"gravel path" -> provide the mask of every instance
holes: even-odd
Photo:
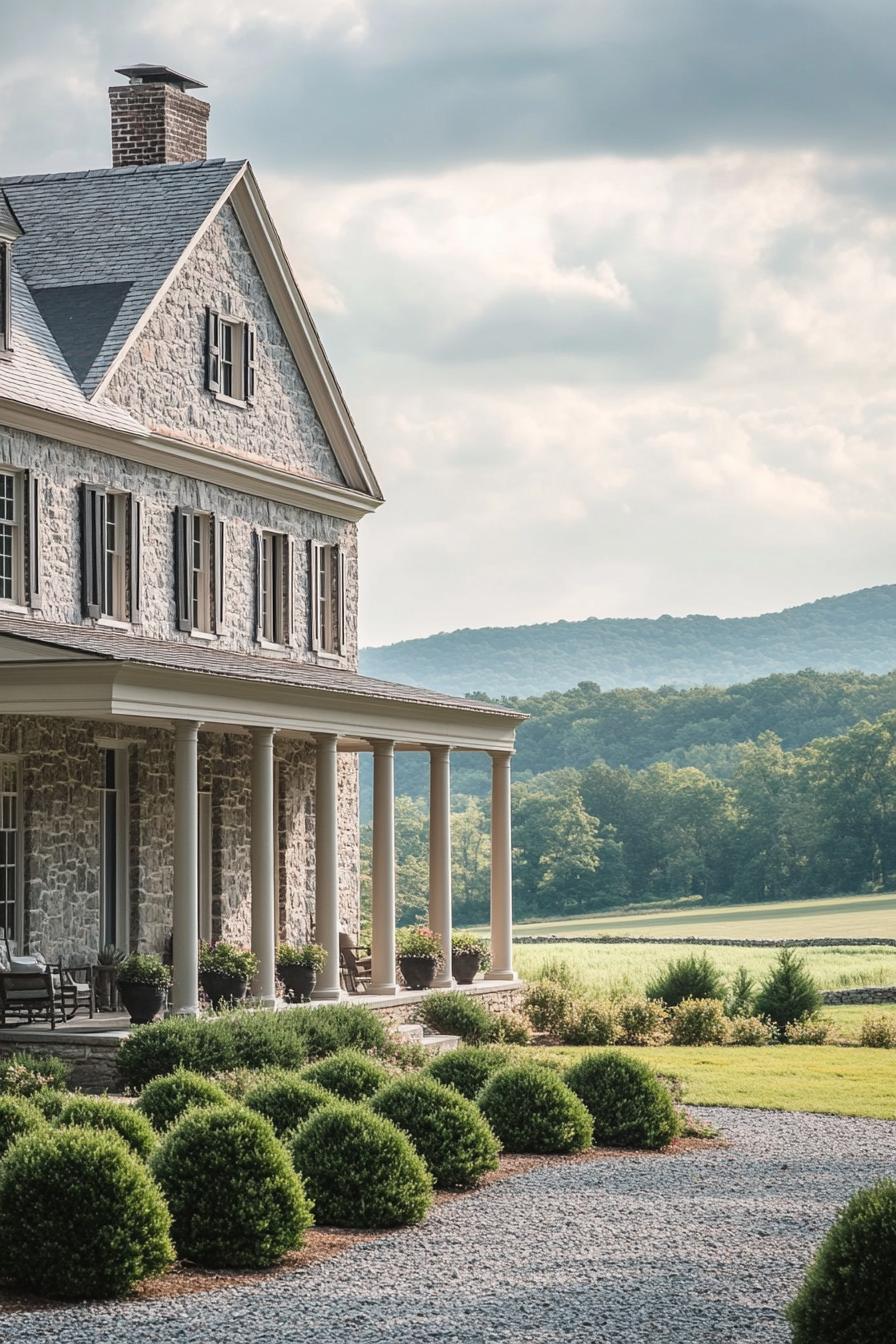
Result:
[[[540,1169],[438,1208],[424,1225],[355,1247],[329,1262],[251,1287],[231,1288],[179,1300],[73,1307],[0,1319],[1,1344],[102,1344],[117,1338],[132,1344],[311,1344],[383,1344],[536,1341],[585,1341],[594,1344],[784,1344],[789,1335],[780,1313],[835,1210],[854,1190],[896,1170],[896,1123],[743,1110],[691,1108],[725,1133],[731,1148],[697,1151],[674,1158],[644,1156]]]

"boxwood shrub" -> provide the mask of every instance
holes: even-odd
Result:
[[[821,1245],[797,1295],[787,1310],[794,1344],[879,1344],[892,1339],[896,1310],[896,1181],[884,1180],[870,1188],[857,1192],[840,1212]]]
[[[218,1083],[195,1072],[180,1068],[170,1074],[155,1078],[145,1086],[135,1105],[157,1131],[165,1130],[178,1120],[189,1108],[225,1104],[229,1099],[227,1093]]]
[[[209,1267],[262,1267],[276,1262],[285,1252],[300,1245],[304,1231],[312,1223],[311,1209],[302,1184],[291,1165],[288,1154],[265,1118],[232,1104],[191,1110],[167,1132],[152,1160],[152,1168],[166,1197],[172,1215],[174,1243],[180,1256]]]
[[[201,1074],[209,1074],[238,1067],[231,1042],[222,1032],[214,1033],[209,1030],[211,1023],[203,1019],[173,1016],[164,1020],[136,1027],[121,1045],[116,1055],[116,1066],[123,1085],[138,1090],[156,1077],[169,1074],[179,1068],[186,1068]]]
[[[459,1036],[465,1044],[476,1045],[487,1043],[495,1038],[495,1023],[493,1015],[474,996],[458,991],[440,991],[426,996],[420,1005],[419,1012],[420,1020],[435,1032]]]
[[[4,1154],[12,1143],[23,1135],[45,1128],[46,1122],[40,1110],[24,1097],[0,1095],[0,1157]]]
[[[432,1176],[409,1140],[394,1124],[363,1105],[337,1101],[314,1111],[289,1142],[294,1163],[305,1181],[319,1224],[363,1228],[383,1228],[419,1222],[425,1215],[432,1201]]]
[[[264,1075],[246,1091],[244,1098],[245,1105],[267,1119],[279,1137],[294,1130],[306,1120],[315,1109],[332,1102],[333,1094],[322,1086],[295,1073],[272,1071]]]
[[[494,1074],[479,1094],[478,1105],[504,1148],[511,1152],[566,1153],[589,1147],[592,1139],[592,1123],[586,1108],[555,1072],[539,1064],[524,1064],[517,1066],[511,1065]]]
[[[107,1097],[78,1096],[71,1096],[64,1104],[56,1120],[57,1125],[67,1127],[76,1126],[114,1132],[118,1134],[139,1158],[147,1159],[155,1147],[156,1137],[153,1129],[147,1118],[130,1105],[117,1102]]]
[[[608,1050],[584,1056],[566,1072],[566,1082],[586,1106],[593,1120],[595,1143],[636,1148],[657,1149],[667,1146],[680,1131],[680,1122],[670,1092],[663,1086],[649,1067],[638,1059],[617,1050]]]
[[[419,1075],[397,1080],[379,1092],[371,1103],[372,1109],[392,1122],[406,1133],[431,1172],[437,1187],[464,1188],[476,1185],[484,1174],[497,1168],[499,1147],[497,1139],[478,1107],[454,1090],[429,1077]]]
[[[510,1053],[506,1050],[493,1046],[478,1047],[462,1047],[435,1057],[427,1066],[425,1072],[439,1082],[453,1087],[465,1097],[471,1100],[475,1099],[490,1077],[509,1063]]]
[[[295,1029],[301,1034],[309,1059],[314,1060],[347,1048],[351,1048],[378,1055],[389,1056],[391,1049],[385,1024],[381,1017],[362,1005],[346,1004],[325,1004],[311,1009],[299,1007],[279,1013],[278,1017],[293,1019]]]
[[[143,1278],[161,1272],[173,1259],[169,1214],[161,1193],[144,1165],[115,1133],[73,1128],[57,1130],[41,1129],[13,1144],[0,1164],[0,1255],[4,1276],[20,1287],[50,1297],[90,1298],[122,1295]]]
[[[307,1082],[312,1082],[345,1100],[352,1101],[362,1101],[371,1098],[389,1079],[390,1075],[384,1066],[376,1060],[356,1049],[341,1050],[309,1066],[303,1071],[302,1076]]]

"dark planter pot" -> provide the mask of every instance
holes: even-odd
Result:
[[[121,1000],[133,1025],[150,1023],[164,1008],[167,998],[167,989],[142,983],[130,983],[118,981],[118,989]]]
[[[408,989],[426,989],[431,987],[436,973],[438,962],[437,957],[406,955],[399,955],[398,960],[399,969]]]
[[[278,978],[282,981],[287,999],[291,1002],[305,1002],[309,1001],[316,984],[317,973],[314,967],[295,965],[284,965],[276,967]]]
[[[200,983],[211,1003],[213,1009],[217,1011],[223,1006],[230,1006],[243,1000],[246,996],[248,985],[248,978],[215,971],[200,972]]]
[[[458,984],[471,984],[480,968],[482,958],[480,952],[468,952],[452,953],[452,976]]]

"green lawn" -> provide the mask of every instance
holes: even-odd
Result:
[[[760,1048],[738,1047],[653,1047],[629,1050],[661,1073],[676,1075],[682,1082],[685,1102],[697,1105],[726,1105],[896,1119],[896,1051],[830,1046],[773,1046]],[[537,1053],[552,1060],[569,1063],[586,1051],[575,1047],[536,1047]]]
[[[516,934],[550,934],[569,937],[580,935],[596,936],[605,933],[684,937],[688,936],[764,938],[808,937],[896,937],[896,893],[821,898],[816,900],[721,906],[688,906],[681,909],[619,915],[594,915],[516,924]]]

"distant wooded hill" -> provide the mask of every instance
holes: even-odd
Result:
[[[885,673],[896,667],[896,584],[863,590],[756,617],[722,618],[701,615],[650,619],[598,619],[504,628],[465,629],[361,651],[361,669],[365,674],[455,693],[483,692],[491,697],[528,696],[575,687],[582,682],[596,683],[605,690],[619,687],[728,686],[806,668],[829,672],[856,668],[867,673]]]

